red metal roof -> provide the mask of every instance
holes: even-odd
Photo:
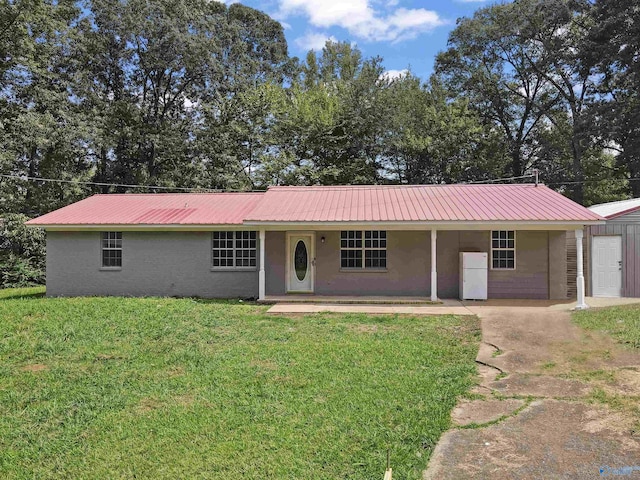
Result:
[[[112,194],[96,195],[27,222],[32,226],[75,225],[239,225],[243,223],[312,222],[497,222],[507,221],[520,222],[596,222],[604,219],[600,216],[543,185],[465,185],[350,186],[272,187],[263,193],[209,193],[159,194]]]
[[[383,222],[487,221],[586,221],[590,222],[602,220],[600,216],[543,185],[494,185],[466,184],[460,185],[349,186],[279,187],[269,188],[254,210],[245,218],[246,222]]]
[[[263,196],[263,193],[190,193],[178,194],[104,194],[96,195],[29,221],[27,225],[194,225],[211,224],[232,225],[241,224],[246,216]]]

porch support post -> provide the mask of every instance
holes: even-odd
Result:
[[[575,230],[577,259],[577,275],[576,279],[577,291],[577,302],[576,309],[580,310],[589,308],[585,301],[585,285],[583,269],[583,229],[581,228]]]
[[[259,229],[259,241],[260,245],[259,262],[259,300],[264,300],[266,288],[265,287],[265,278],[266,280],[265,271],[265,239],[266,237],[264,229]]]
[[[436,269],[437,261],[437,231],[435,228],[431,230],[431,296],[430,300],[434,302],[438,301],[437,290],[437,267]]]

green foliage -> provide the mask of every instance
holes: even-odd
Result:
[[[449,183],[519,176],[538,168],[544,182],[585,205],[640,194],[640,106],[637,64],[639,13],[633,0],[525,0],[482,7],[471,18],[461,18],[450,36],[447,50],[437,56],[434,77],[426,82],[409,73],[393,80],[384,74],[381,57],[366,57],[357,47],[345,42],[328,42],[320,52],[310,51],[303,61],[290,57],[281,24],[264,13],[242,5],[203,0],[16,0],[0,3],[0,174],[110,183],[222,189],[261,189],[273,184]],[[3,178],[0,182],[0,211],[38,215],[98,192],[145,191],[126,187],[97,187]]]
[[[588,43],[587,39],[595,27],[592,4],[586,1],[524,0],[516,2],[492,5],[478,10],[472,18],[462,19],[450,36],[449,49],[438,56],[435,71],[449,89],[452,97],[465,96],[484,121],[500,129],[510,161],[505,172],[517,176],[536,168],[542,172],[545,181],[580,203],[596,203],[604,198],[598,191],[608,190],[612,199],[624,198],[627,194],[624,178],[629,173],[620,162],[615,169],[607,168],[607,150],[615,140],[603,122],[603,113],[597,106],[611,104],[611,97],[601,87],[595,68],[583,59],[583,50]],[[595,168],[594,159],[601,160],[602,169]]]
[[[384,113],[388,107],[384,102],[383,93],[387,85],[380,80],[383,70],[380,58],[363,59],[361,52],[347,43],[328,42],[320,54],[309,53],[306,64],[301,65],[300,73],[284,96],[276,113],[274,128],[275,154],[267,164],[267,170],[276,172],[275,177],[287,183],[306,184],[366,184],[382,182],[379,172],[385,130]],[[293,165],[283,165],[281,159],[293,159]],[[276,165],[284,166],[284,170],[277,171]],[[265,181],[274,183],[274,177]]]
[[[416,184],[423,183],[453,183],[499,177],[505,159],[499,137],[484,125],[465,99],[449,100],[441,86],[434,77],[429,85],[422,85],[419,79],[409,74],[392,82],[386,92],[387,100],[392,112],[387,116],[388,136],[384,150],[386,169],[393,178],[397,178],[402,183]]]
[[[29,218],[20,214],[6,214],[0,221],[0,288],[15,287],[22,287],[44,283],[45,269],[45,235],[43,230],[28,228],[23,224]]]
[[[601,76],[598,88],[606,98],[593,106],[598,114],[598,129],[611,143],[617,154],[617,166],[627,172],[630,178],[640,178],[640,69],[638,65],[638,53],[640,49],[640,11],[636,0],[597,0],[590,13],[591,27],[580,50],[581,58],[585,66],[592,68]],[[640,181],[632,181],[629,186],[634,197],[640,197]]]
[[[480,326],[476,317],[425,317],[318,314],[295,318],[265,315],[266,307],[246,304],[178,299],[75,298],[71,299],[39,299],[42,289],[33,289],[31,298],[26,290],[0,291],[0,382],[0,477],[5,478],[82,478],[197,478],[294,479],[379,478],[384,472],[386,450],[390,448],[395,479],[419,479],[441,434],[450,427],[450,413],[458,398],[473,384]]]

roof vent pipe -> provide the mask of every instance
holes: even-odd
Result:
[[[539,171],[538,169],[534,169],[533,171],[535,178],[535,187],[537,187],[539,183]]]

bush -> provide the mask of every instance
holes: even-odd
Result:
[[[26,227],[24,223],[29,219],[23,214],[5,214],[0,223],[0,288],[17,287],[22,287],[45,283],[45,234],[43,230]]]

